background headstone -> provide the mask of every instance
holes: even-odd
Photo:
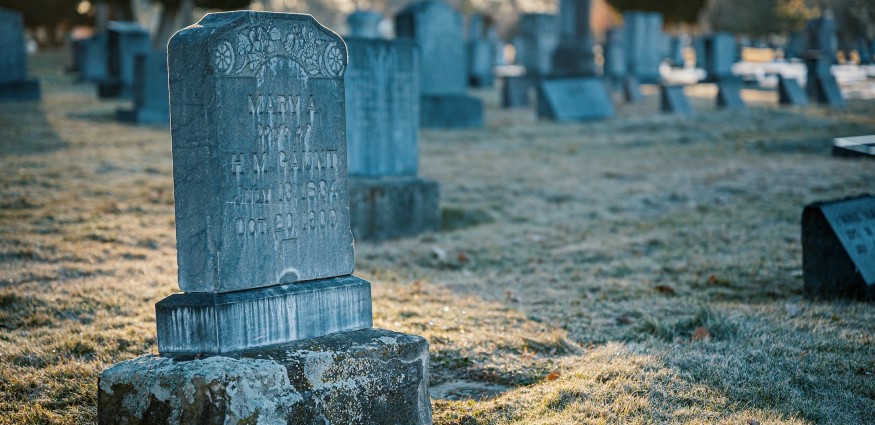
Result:
[[[502,89],[502,106],[505,108],[525,108],[530,106],[529,92],[532,85],[531,80],[525,77],[517,76],[509,76],[503,78]]]
[[[558,77],[587,77],[596,75],[595,56],[593,50],[594,43],[590,24],[591,0],[559,0],[559,8],[557,16],[559,31],[559,42],[552,56],[552,68],[551,75]]]
[[[805,92],[801,87],[796,79],[790,78],[785,78],[779,75],[778,91],[779,93],[779,102],[781,105],[802,106],[807,106],[809,103],[808,98]]]
[[[622,89],[625,78],[627,74],[626,59],[624,49],[624,37],[625,29],[622,27],[614,27],[606,30],[606,37],[603,50],[604,62],[603,73],[605,77],[614,89]]]
[[[732,67],[736,60],[737,50],[736,44],[733,36],[728,33],[715,33],[706,38],[705,43],[705,53],[706,57],[705,68],[707,75],[708,81],[718,81],[723,79],[732,78]]]
[[[486,37],[486,33],[485,22],[483,16],[479,14],[473,14],[469,19],[469,35],[467,43],[467,56],[468,78],[470,85],[474,87],[491,87],[494,83],[494,77],[492,68],[495,60],[495,55],[493,51],[494,43]]]
[[[98,86],[98,95],[103,98],[132,98],[133,90],[135,70],[135,58],[141,54],[148,54],[151,50],[151,43],[148,31],[138,24],[131,22],[112,22],[108,25],[107,32],[108,37],[107,46],[107,79]]]
[[[121,109],[117,111],[118,118],[123,121],[146,124],[170,123],[167,60],[166,52],[151,52],[147,54],[139,54],[135,59],[135,75],[133,91],[134,109]]]
[[[731,78],[721,80],[716,83],[718,88],[717,102],[717,106],[721,108],[732,109],[745,109],[745,104],[741,95],[741,91],[743,84],[741,80]]]
[[[661,85],[661,112],[670,113],[681,115],[692,115],[693,111],[685,94],[683,85]]]
[[[683,51],[684,47],[684,40],[682,37],[674,36],[672,37],[668,37],[669,42],[669,46],[668,59],[674,67],[684,67],[685,64],[684,59]]]
[[[636,77],[630,75],[625,78],[623,82],[623,93],[625,101],[629,103],[634,103],[643,100],[644,97],[640,89],[640,85]]]
[[[102,32],[85,39],[83,48],[82,59],[79,69],[79,79],[83,81],[97,83],[106,81],[108,77],[107,70],[107,36],[106,32]]]
[[[357,10],[347,16],[348,36],[352,37],[369,38],[382,38],[379,29],[379,25],[383,19],[382,15],[374,11],[368,10]]]
[[[515,44],[517,52],[516,63],[524,66],[529,77],[545,76],[552,74],[552,57],[559,40],[559,35],[556,24],[557,20],[556,15],[538,13],[521,15],[519,23],[519,35]]]
[[[662,28],[663,19],[661,14],[654,12],[629,11],[624,13],[625,47],[627,62],[627,72],[635,76],[643,83],[658,83],[660,79],[659,68],[661,61],[660,43],[663,37]]]
[[[541,81],[539,85],[538,96],[538,117],[560,121],[576,121],[609,118],[615,114],[610,94],[606,89],[603,82],[597,78],[576,78],[572,79],[552,79]]]
[[[40,100],[40,90],[39,81],[27,79],[27,57],[25,49],[23,19],[21,14],[11,10],[0,8],[0,100]]]
[[[875,228],[875,197],[866,195],[860,197],[835,201],[814,203],[805,207],[802,217],[802,239],[804,284],[806,295],[830,298],[843,296],[864,298],[875,301]]]

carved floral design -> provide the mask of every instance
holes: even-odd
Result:
[[[219,72],[232,73],[231,67],[235,67],[235,55],[239,63],[233,73],[246,74],[257,71],[264,63],[275,57],[288,57],[294,60],[312,77],[326,77],[333,78],[342,76],[345,68],[343,51],[332,38],[310,26],[302,23],[294,23],[285,34],[279,29],[269,24],[265,27],[258,25],[244,29],[237,33],[233,51],[227,52],[232,43],[222,42],[218,44],[213,55],[216,68]]]

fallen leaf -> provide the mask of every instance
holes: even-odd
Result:
[[[699,326],[694,331],[692,336],[692,340],[695,341],[707,340],[711,338],[710,331],[706,328]]]
[[[670,286],[666,285],[660,285],[655,287],[655,290],[660,293],[670,295],[675,295],[676,293],[675,289]]]
[[[470,259],[464,252],[460,252],[457,257],[458,261],[461,263],[466,263],[470,261]]]
[[[713,284],[717,282],[717,279],[715,275],[714,274],[710,274],[708,278],[708,282],[709,284]]]
[[[553,372],[548,375],[547,374],[546,380],[549,381],[554,381],[560,377],[560,373],[558,372]]]

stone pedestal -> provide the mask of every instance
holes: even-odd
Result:
[[[349,180],[350,214],[352,230],[356,240],[382,240],[415,235],[423,232],[436,231],[440,229],[439,187],[438,183],[413,176],[398,176],[364,177],[351,176]]]
[[[101,372],[98,385],[98,422],[103,425],[122,424],[320,424],[432,424],[428,389],[428,343],[421,337],[377,329],[366,329],[208,358],[145,356],[117,364]]]
[[[462,94],[455,95],[438,95],[422,96],[420,106],[420,121],[422,128],[478,128],[484,126],[484,111],[482,101],[478,98]]]

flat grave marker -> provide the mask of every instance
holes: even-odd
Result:
[[[718,107],[729,109],[745,109],[745,104],[741,94],[742,82],[737,79],[724,79],[716,82],[718,88],[717,103]]]
[[[799,84],[797,80],[790,78],[784,78],[783,76],[779,76],[779,82],[778,86],[779,96],[779,102],[781,105],[802,106],[808,106],[809,102],[806,94]]]
[[[683,115],[692,115],[693,111],[687,97],[684,92],[684,85],[661,85],[661,112]]]
[[[538,117],[560,121],[574,121],[600,119],[611,117],[615,114],[611,97],[603,82],[597,78],[576,78],[572,79],[553,79],[540,81],[538,95]]]

